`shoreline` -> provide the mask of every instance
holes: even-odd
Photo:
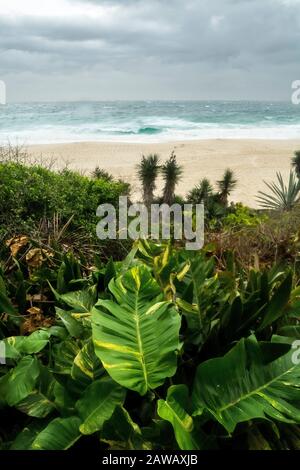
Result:
[[[158,153],[163,162],[174,149],[178,161],[183,167],[183,177],[177,188],[177,194],[184,195],[202,178],[207,177],[214,183],[221,178],[225,168],[232,168],[238,180],[238,184],[230,199],[235,202],[241,202],[252,207],[257,207],[255,199],[259,190],[266,190],[263,180],[270,181],[275,180],[278,170],[287,179],[291,165],[291,159],[295,150],[300,150],[300,138],[296,139],[215,139],[175,141],[156,143],[97,142],[82,142],[26,145],[26,149],[34,157],[44,160],[55,159],[55,168],[62,169],[67,163],[69,168],[88,174],[97,166],[102,168],[111,173],[114,177],[123,179],[131,184],[133,200],[141,197],[140,187],[136,174],[136,166],[139,162],[143,154]],[[159,178],[157,188],[157,193],[161,190],[163,182]]]

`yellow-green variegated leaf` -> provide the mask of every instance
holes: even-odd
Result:
[[[115,382],[110,377],[106,377],[92,383],[85,391],[81,399],[77,402],[76,407],[78,413],[82,420],[82,424],[80,426],[81,433],[87,435],[92,434],[101,429],[103,425],[112,415],[117,405],[123,404],[126,393],[125,389]]]
[[[82,348],[78,353],[74,359],[71,371],[71,375],[74,380],[84,383],[88,386],[92,381],[97,379],[105,372],[99,359],[94,352],[94,348],[93,341],[89,340]]]
[[[179,347],[179,332],[181,321],[179,314],[170,302],[163,301],[158,284],[153,278],[148,268],[141,266],[133,268],[122,276],[110,282],[109,287],[115,300],[99,300],[92,312],[92,323],[95,351],[107,371],[116,382],[143,395],[150,389],[154,389],[161,385],[167,377],[173,376],[176,370],[177,360],[177,351]]]
[[[43,418],[56,408],[53,402],[54,396],[53,390],[54,390],[55,381],[50,371],[45,367],[34,357],[27,356],[20,360],[19,364],[8,373],[3,387],[6,400],[9,406],[14,406],[22,412],[37,418]]]
[[[261,345],[252,337],[247,340],[243,339],[223,357],[211,359],[199,365],[196,374],[192,398],[195,411],[194,414],[201,414],[205,409],[230,432],[233,432],[238,423],[258,418],[272,419],[288,423],[300,423],[300,412],[299,408],[300,396],[300,365],[294,356],[294,350],[286,352],[289,346],[285,344],[265,343]]]
[[[30,448],[32,450],[66,450],[73,446],[76,442],[81,436],[79,429],[80,422],[80,418],[76,416],[74,416],[67,418],[57,418],[52,421],[39,433],[37,435],[33,441]]]
[[[40,365],[38,361],[35,357],[27,356],[22,358],[16,367],[9,372],[8,377],[5,388],[6,394],[6,399],[9,406],[15,406],[27,397],[31,393],[36,389],[36,385],[38,378],[40,374]]]
[[[180,449],[185,450],[198,450],[202,448],[201,435],[195,428],[193,419],[190,415],[187,410],[189,408],[190,404],[188,389],[185,385],[177,385],[171,386],[168,390],[167,399],[158,401],[158,415],[172,424],[177,443]]]
[[[103,442],[108,445],[110,450],[142,450],[151,449],[151,444],[143,439],[141,430],[137,423],[134,422],[126,409],[122,406],[117,406],[111,418],[104,424],[100,437],[101,442]]]
[[[47,416],[50,412],[54,411],[55,407],[53,402],[54,398],[54,387],[56,383],[52,375],[49,371],[47,367],[40,366],[40,374],[37,383],[32,391],[22,400],[16,404],[16,408],[22,412],[34,417],[39,418],[43,418]]]

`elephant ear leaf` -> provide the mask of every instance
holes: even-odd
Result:
[[[81,422],[80,418],[76,416],[73,416],[68,418],[57,418],[52,421],[39,433],[37,435],[33,441],[30,448],[32,450],[66,450],[73,446],[77,440],[82,436],[79,430],[79,426]]]
[[[292,273],[289,273],[277,289],[274,294],[270,301],[259,329],[260,330],[270,325],[277,320],[287,312],[287,308],[289,301],[291,293],[292,287]]]
[[[88,435],[102,429],[104,422],[110,419],[117,405],[122,405],[124,401],[126,393],[125,389],[121,387],[109,377],[101,380],[94,381],[85,391],[81,399],[76,403],[76,408],[83,422],[80,426],[80,430],[82,434]]]
[[[299,383],[300,377],[300,366],[293,358],[292,349],[279,357],[276,344],[268,343],[270,361],[266,362],[262,349],[254,339],[250,338],[247,340],[243,339],[223,357],[209,360],[199,365],[196,374],[192,398],[194,410],[194,415],[202,414],[205,409],[227,429],[229,433],[233,432],[238,423],[258,418],[271,419],[288,423],[300,423],[299,403],[300,397]]]
[[[175,375],[177,360],[177,351],[180,347],[179,338],[179,332],[181,321],[179,314],[170,302],[162,301],[158,284],[153,278],[148,268],[141,266],[133,268],[122,276],[110,282],[109,287],[115,300],[99,300],[92,312],[92,323],[95,351],[110,376],[117,382],[123,386],[144,395],[148,390],[156,388],[162,384],[166,378]]]
[[[177,443],[181,450],[200,450],[208,444],[208,440],[202,431],[195,426],[195,420],[190,415],[188,411],[190,404],[188,389],[185,385],[177,385],[169,387],[166,401],[162,400],[158,400],[158,414],[159,416],[172,424]]]

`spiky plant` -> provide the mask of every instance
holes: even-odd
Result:
[[[93,178],[98,179],[102,179],[106,181],[111,181],[113,180],[113,176],[105,170],[98,166],[93,170],[92,174]]]
[[[230,194],[235,188],[237,184],[237,180],[235,179],[233,171],[230,169],[226,169],[224,173],[223,178],[217,182],[217,184],[219,191],[219,200],[222,205],[226,207],[228,206],[228,198]]]
[[[277,182],[273,182],[269,183],[265,181],[264,182],[271,192],[270,194],[260,191],[257,200],[261,207],[268,210],[289,211],[299,202],[300,180],[297,179],[294,172],[291,171],[289,177],[288,186],[284,183],[282,175],[280,172],[276,173],[277,178]]]
[[[296,174],[299,179],[300,179],[300,150],[294,152],[294,157],[292,159],[292,166],[295,171]]]
[[[142,156],[142,160],[137,166],[137,174],[141,181],[143,193],[143,200],[146,206],[149,207],[153,201],[154,197],[154,193],[156,186],[156,180],[158,175],[159,169],[159,156],[156,154],[151,154],[147,156]]]
[[[170,205],[174,202],[175,190],[176,186],[180,180],[183,172],[183,167],[178,164],[176,158],[174,151],[173,151],[170,157],[164,164],[161,169],[162,174],[164,181],[163,198],[163,202]]]
[[[212,196],[213,192],[213,188],[210,182],[207,178],[203,178],[188,194],[187,197],[188,201],[193,204],[200,204],[202,203],[206,204],[210,196]]]

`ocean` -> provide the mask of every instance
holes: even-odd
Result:
[[[300,138],[300,107],[290,103],[274,102],[184,101],[140,101],[136,102],[117,101],[113,102],[65,102],[43,103],[16,103],[0,106],[0,144],[22,144],[76,142],[88,141],[149,142],[160,142],[177,140],[242,138],[269,139],[285,139]]]

